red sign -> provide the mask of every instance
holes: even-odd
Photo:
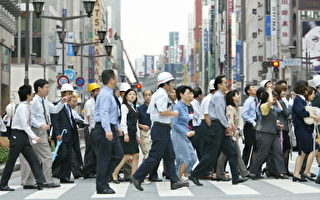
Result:
[[[59,78],[58,76],[57,83],[60,88],[63,84],[70,83],[69,78],[67,76],[61,75]]]
[[[85,81],[83,77],[77,77],[75,81],[77,86],[80,87],[82,87],[85,83]]]

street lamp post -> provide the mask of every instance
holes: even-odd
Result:
[[[30,28],[30,11],[29,7],[30,1],[28,0],[26,0],[26,19],[25,23],[26,27],[25,38],[25,75],[24,84],[27,85],[29,84],[29,65],[30,49],[30,40],[29,36]]]
[[[241,101],[243,105],[244,99],[244,88],[245,90],[244,81],[244,76],[245,78],[244,74],[240,74],[241,88]]]
[[[66,32],[65,29],[65,24],[66,22],[71,20],[78,19],[86,17],[90,17],[92,16],[93,8],[94,10],[95,1],[83,1],[83,4],[87,15],[71,16],[68,17],[63,14],[62,17],[50,16],[45,16],[41,15],[43,10],[44,2],[38,1],[34,2],[33,1],[34,11],[37,16],[38,17],[50,19],[60,21],[62,22],[62,26],[61,31],[58,31],[58,33],[59,39],[62,44],[62,74],[64,74],[65,63],[64,54],[64,48]]]
[[[301,62],[301,68],[300,72],[302,72],[303,64],[306,64],[306,80],[310,79],[309,78],[309,65],[313,63],[309,62],[313,59],[317,59],[320,58],[319,56],[317,57],[310,57],[310,52],[309,54],[306,50],[306,54],[305,57],[296,57],[296,52],[297,54],[296,47],[297,46],[290,46],[289,48],[292,59],[293,58],[303,59],[307,62]]]
[[[42,63],[35,63],[36,55],[37,55],[36,53],[32,53],[31,55],[30,53],[32,64],[37,64],[42,66],[44,71],[43,70],[44,74],[44,79],[46,79],[46,67],[49,66],[58,65],[59,57],[59,55],[55,55],[53,56],[54,62],[55,63],[46,63],[45,61]]]

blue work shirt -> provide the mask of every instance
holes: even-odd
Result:
[[[145,103],[141,105],[137,108],[139,112],[139,123],[151,127],[151,123],[150,114],[147,113],[148,106]]]
[[[211,98],[209,105],[209,115],[212,121],[213,120],[219,120],[222,125],[226,128],[230,127],[229,126],[229,122],[228,119],[226,115],[226,104],[225,95],[219,90],[215,92],[215,93]]]
[[[254,126],[256,125],[257,116],[256,109],[256,101],[254,97],[250,96],[249,96],[244,103],[243,108],[242,117],[244,121],[250,123]]]
[[[119,129],[119,125],[118,120],[120,115],[120,111],[115,99],[114,95],[114,91],[113,89],[106,86],[103,86],[102,90],[101,90],[96,99],[95,114],[95,122],[101,122],[101,124],[105,132],[111,131],[110,123],[116,126],[116,129]]]

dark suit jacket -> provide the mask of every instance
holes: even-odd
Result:
[[[76,127],[76,123],[74,119],[72,119],[72,124],[71,124],[69,116],[69,113],[66,107],[64,105],[64,107],[59,113],[55,114],[51,114],[51,120],[53,128],[53,132],[52,137],[54,139],[56,139],[56,136],[61,135],[63,129],[67,129],[67,133],[63,135],[63,142],[71,143],[72,142],[76,139],[78,138],[77,128]]]

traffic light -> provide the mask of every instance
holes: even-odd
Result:
[[[280,62],[276,60],[272,61],[272,66],[275,68],[279,68],[280,66]]]
[[[137,84],[136,87],[139,91],[139,88],[141,90],[142,89],[142,85],[141,84]]]

